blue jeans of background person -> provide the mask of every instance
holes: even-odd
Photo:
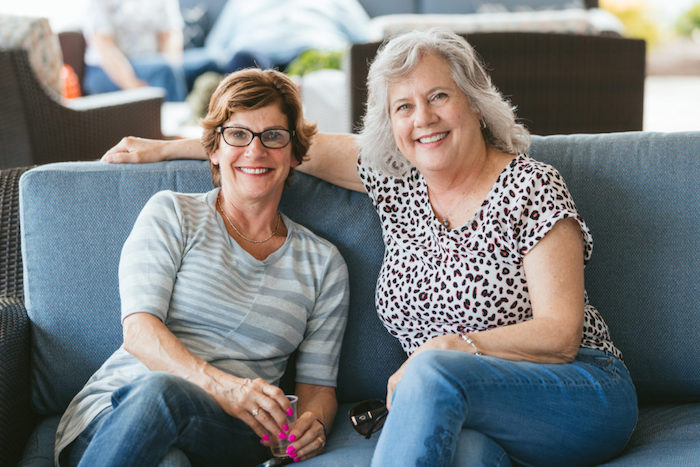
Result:
[[[207,72],[213,71],[224,75],[245,68],[252,68],[269,69],[275,66],[266,56],[252,51],[242,50],[237,52],[231,57],[217,57],[213,55],[205,48],[196,48],[186,49],[183,54],[183,66],[188,90],[192,91],[196,78]]]
[[[244,50],[236,52],[224,68],[225,73],[229,73],[248,68],[270,69],[275,66],[267,56],[250,51]]]
[[[137,77],[151,86],[165,88],[167,101],[184,101],[187,95],[187,85],[183,68],[174,66],[162,57],[155,57],[129,60]],[[86,66],[83,81],[83,88],[86,94],[95,94],[118,91],[120,89],[100,66]]]
[[[424,351],[413,358],[393,394],[391,409],[379,438],[372,462],[373,466],[399,465],[406,466],[448,466],[458,462],[462,465],[502,465],[505,453],[516,463],[527,465],[588,465],[600,463],[619,453],[628,441],[637,420],[637,405],[636,392],[626,367],[617,359],[602,351],[581,348],[575,361],[569,364],[540,364],[510,361],[487,356],[480,357],[455,351],[439,350]],[[465,438],[473,445],[469,453],[459,445]]]
[[[163,372],[152,372],[115,391],[112,396],[112,407],[104,410],[81,434],[69,447],[62,458],[67,460],[67,465],[97,466],[165,465],[186,466],[190,462],[195,465],[254,466],[272,456],[270,450],[260,444],[260,438],[242,421],[225,413],[214,399],[199,387],[182,378]]]

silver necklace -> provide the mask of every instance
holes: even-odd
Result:
[[[274,237],[278,233],[278,229],[280,218],[279,212],[277,212],[276,220],[274,228],[272,233],[266,238],[262,240],[256,240],[250,239],[241,233],[237,227],[233,223],[227,215],[223,209],[217,196],[217,205],[222,214],[229,224],[239,236],[245,240],[250,243],[257,244],[265,243]]]
[[[454,213],[451,211],[441,219],[436,213],[436,216],[439,222],[443,225],[445,229],[449,229],[450,225],[449,219],[448,218]],[[432,203],[436,204],[434,199]]]
[[[437,220],[443,225],[445,229],[449,229],[451,224],[450,224],[449,220],[461,205],[458,201],[455,206],[444,216],[442,218],[436,213],[435,213]],[[486,158],[480,168],[473,183],[471,185],[467,190],[465,190],[459,198],[463,199],[474,190],[483,170],[486,164]],[[430,189],[426,181],[426,186],[428,190],[428,194],[429,202],[432,202],[433,206],[442,212],[442,210],[437,204],[434,197],[431,201],[430,193]]]

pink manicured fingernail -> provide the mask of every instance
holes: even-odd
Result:
[[[285,431],[289,431],[289,426],[290,425],[286,424],[282,426],[282,429]]]
[[[293,414],[293,409],[291,408],[289,408],[286,412],[287,415],[291,417]]]
[[[294,442],[296,439],[297,438],[296,435],[292,434],[290,434],[288,438],[289,442]]]
[[[279,436],[280,439],[285,440],[287,437],[286,433],[282,432],[280,432],[278,436]]]
[[[262,437],[263,440],[265,441],[269,441],[270,439],[269,435],[266,432]]]
[[[291,456],[293,455],[295,450],[293,446],[292,447],[291,445],[287,448],[286,453]]]
[[[298,457],[294,457],[293,460],[296,463],[300,461],[300,457],[296,456]]]

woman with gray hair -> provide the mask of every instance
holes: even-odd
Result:
[[[376,289],[377,311],[388,331],[400,341],[409,358],[388,380],[387,406],[390,410],[373,457],[372,465],[452,465],[455,461],[486,465],[600,464],[624,448],[637,418],[636,394],[628,372],[600,314],[589,304],[584,288],[584,265],[591,256],[592,238],[560,174],[554,168],[528,157],[529,133],[517,123],[511,106],[496,90],[471,46],[459,35],[436,29],[402,35],[390,40],[380,50],[369,71],[367,110],[358,148],[351,136],[318,135],[301,170],[350,189],[367,191],[380,217],[386,249]],[[105,160],[134,160],[165,158],[178,153],[171,144],[126,139],[105,156]]]

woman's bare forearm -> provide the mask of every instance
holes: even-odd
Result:
[[[311,412],[323,423],[325,428],[330,431],[337,409],[337,401],[335,392],[335,388],[301,383],[297,383],[295,391],[299,398],[298,413],[301,414],[307,411]]]
[[[347,134],[318,133],[314,138],[312,145],[309,150],[305,161],[298,167],[299,171],[309,174],[345,188],[361,192],[366,192],[358,174],[356,165],[359,152],[359,146],[355,135]]]
[[[116,44],[113,37],[109,35],[95,34],[90,39],[98,51],[102,61],[101,66],[105,72],[116,85],[121,89],[132,89],[140,87],[147,86],[146,82],[137,77],[134,69],[129,61]]]
[[[107,151],[102,157],[102,161],[113,163],[145,163],[179,159],[195,159],[206,160],[208,157],[199,139],[157,140],[128,136],[123,138],[119,143]]]
[[[220,373],[206,362],[192,353],[157,317],[146,313],[136,313],[127,317],[124,321],[124,346],[126,350],[137,358],[149,368],[154,371],[165,371],[184,378],[211,392],[212,384],[212,373]]]
[[[298,166],[298,170],[345,188],[360,192],[365,192],[356,168],[359,149],[355,134],[341,134],[319,133],[314,138],[311,146],[303,163]],[[156,140],[129,136],[124,138],[116,145],[107,151],[102,158],[103,161],[113,163],[142,163],[181,159],[197,159],[206,160],[208,157],[199,139]]]

